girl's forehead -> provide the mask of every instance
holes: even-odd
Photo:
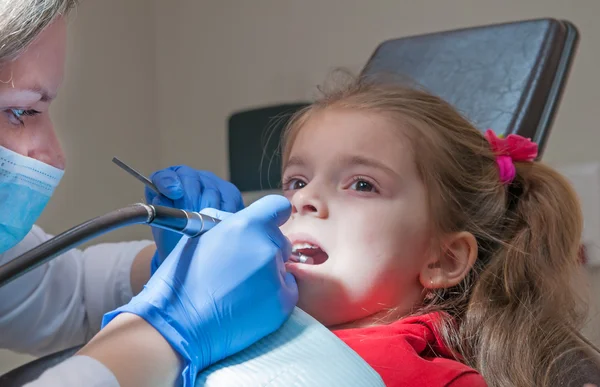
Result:
[[[298,128],[290,146],[289,158],[315,159],[325,162],[331,162],[342,157],[348,158],[359,157],[379,160],[396,169],[405,169],[406,164],[414,164],[412,148],[412,143],[406,134],[407,129],[401,122],[392,119],[386,115],[373,112],[345,109],[325,109],[310,116],[304,124]]]
[[[338,146],[350,148],[355,147],[376,151],[383,147],[392,146],[397,150],[410,148],[407,134],[409,129],[402,122],[382,113],[358,110],[344,109],[325,109],[312,115],[298,128],[293,140],[292,149],[302,147],[313,146],[318,143],[333,146]]]

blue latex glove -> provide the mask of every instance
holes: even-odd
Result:
[[[207,171],[198,171],[186,166],[174,166],[153,173],[150,178],[164,197],[147,188],[145,194],[147,203],[193,211],[200,211],[206,208],[211,208],[232,213],[236,212],[244,208],[242,196],[239,190],[232,184]],[[151,275],[155,272],[158,267],[173,249],[181,238],[181,234],[158,228],[152,227],[153,236],[157,246],[157,250],[151,262]]]
[[[285,197],[273,195],[263,198],[242,211],[229,216],[222,212],[208,209],[201,212],[223,219],[218,225],[199,238],[184,237],[161,265],[142,291],[126,305],[104,316],[103,327],[120,313],[127,312],[139,315],[159,331],[184,360],[183,385],[192,387],[198,372],[220,360],[244,349],[280,327],[292,311],[298,299],[297,286],[293,276],[286,272],[284,263],[291,254],[291,245],[279,228],[291,215],[291,204]]]

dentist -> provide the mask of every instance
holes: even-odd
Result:
[[[203,237],[190,239],[159,230],[153,230],[156,242],[133,242],[96,245],[83,251],[73,250],[30,272],[0,289],[0,347],[40,356],[85,343],[85,347],[74,357],[47,371],[29,386],[96,386],[193,385],[196,373],[223,358],[242,350],[280,327],[291,312],[297,300],[297,289],[293,277],[284,270],[284,261],[290,254],[290,244],[277,228],[290,214],[290,203],[282,197],[266,197],[244,210],[239,190],[213,175],[183,167],[174,167],[156,173],[152,178],[168,201],[147,195],[150,202],[204,212],[224,220]],[[66,16],[76,5],[77,0],[0,0],[0,265],[52,238],[35,224],[63,175],[65,160],[49,115],[49,108],[57,94],[63,78],[66,42]],[[250,254],[257,251],[263,252],[260,257]]]

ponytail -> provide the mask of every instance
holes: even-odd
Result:
[[[578,250],[582,227],[582,217],[576,196],[567,181],[558,173],[540,163],[518,163],[516,180],[507,189],[507,211],[497,243],[473,288],[469,303],[460,328],[460,337],[464,338],[464,355],[468,363],[478,369],[491,386],[559,386],[561,381],[568,382],[568,374],[576,364],[576,351],[582,348],[583,340],[578,331],[582,318],[574,282],[578,267]]]

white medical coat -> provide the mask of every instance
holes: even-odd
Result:
[[[149,241],[98,244],[83,250],[74,249],[39,267],[5,286],[0,288],[0,348],[40,356],[85,343],[99,331],[102,318],[105,313],[128,302],[132,297],[130,274],[132,262],[141,249],[153,243]],[[34,382],[30,386],[54,386],[48,377],[53,375],[57,385],[68,387],[72,385],[117,386],[114,376],[98,362],[89,358],[76,356]],[[40,228],[35,225],[31,232],[17,246],[0,255],[0,265],[52,238]],[[94,374],[106,380],[93,382],[88,378]],[[87,375],[86,383],[81,384],[78,377]],[[73,384],[69,383],[66,374],[73,380]]]

